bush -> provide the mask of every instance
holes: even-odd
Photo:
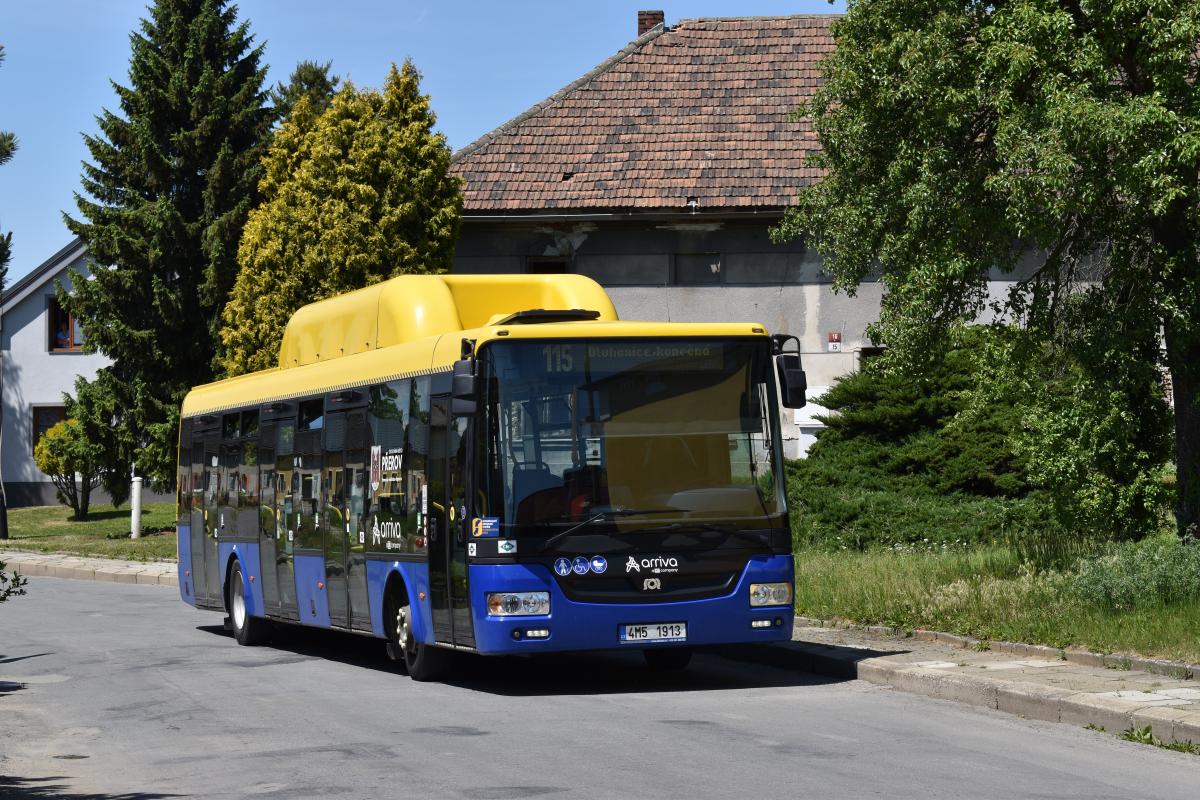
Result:
[[[1172,536],[1161,536],[1138,543],[1126,543],[1115,548],[1109,555],[1082,563],[1072,582],[1072,589],[1082,601],[1112,611],[1125,611],[1189,601],[1200,597],[1200,545],[1193,540],[1180,541]]]
[[[73,510],[73,520],[87,520],[91,492],[99,483],[101,469],[100,465],[102,454],[99,447],[87,439],[80,424],[73,418],[55,424],[41,436],[34,452],[35,462],[39,469],[50,477],[56,488],[56,494],[59,501]]]
[[[857,548],[902,543],[1005,543],[1039,566],[1067,566],[1080,549],[1078,540],[1137,539],[1162,528],[1170,493],[1161,468],[1170,449],[1161,397],[1153,383],[1154,365],[1116,364],[1114,351],[1097,345],[1095,368],[1078,359],[1065,363],[1017,330],[978,326],[961,329],[943,357],[916,377],[889,370],[887,362],[873,363],[835,383],[820,402],[832,411],[807,458],[789,464],[789,489],[795,538],[799,544]]]

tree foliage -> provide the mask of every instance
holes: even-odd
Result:
[[[819,401],[831,411],[806,459],[792,464],[793,488],[806,537],[813,541],[840,540],[855,545],[1003,539],[1019,547],[1057,539],[1139,539],[1160,529],[1168,494],[1162,479],[1161,454],[1169,438],[1169,417],[1160,396],[1155,398],[1155,369],[1122,361],[1098,371],[1080,357],[1066,360],[1016,327],[976,326],[955,331],[944,357],[919,374],[909,376],[877,360],[838,380]],[[1114,345],[1112,339],[1072,343],[1072,350],[1101,363]],[[1129,395],[1131,387],[1140,387],[1142,397]]]
[[[1146,426],[1127,433],[1152,461],[1159,459],[1157,399],[1145,390],[1145,372],[1130,365],[1166,362],[1174,385],[1178,501],[1176,516],[1181,535],[1200,522],[1200,184],[1199,4],[1189,1],[1090,3],[1037,0],[991,3],[973,0],[857,0],[834,28],[837,49],[822,61],[823,83],[800,114],[811,118],[822,147],[815,161],[827,176],[803,192],[775,235],[811,237],[840,288],[850,289],[878,270],[887,289],[874,338],[890,347],[893,365],[920,370],[929,359],[945,330],[988,309],[987,278],[1006,272],[1018,281],[1005,302],[994,304],[1038,340],[1067,351],[1095,377],[1092,354],[1079,352],[1104,336],[1118,375],[1133,382],[1118,388],[1119,398],[1151,404],[1130,412],[1128,423]],[[1092,437],[1095,453],[1104,448],[1096,433],[1069,426],[1061,434]]]
[[[20,574],[15,572],[10,574],[6,571],[7,565],[4,561],[0,560],[0,602],[4,602],[13,596],[26,594],[24,588],[27,584],[27,579]]]
[[[340,76],[330,75],[331,61],[320,64],[314,61],[305,60],[299,63],[291,74],[287,82],[278,82],[270,92],[271,103],[277,120],[282,121],[288,117],[301,97],[306,95],[310,101],[310,109],[318,115],[328,108],[340,82]]]
[[[450,151],[443,135],[433,132],[434,118],[427,95],[420,94],[419,73],[409,61],[400,70],[393,66],[381,91],[361,90],[349,84],[335,96],[329,108],[319,115],[306,94],[274,135],[265,160],[266,171],[259,189],[267,200],[251,212],[237,255],[242,268],[224,313],[222,366],[231,376],[275,366],[283,330],[290,315],[302,305],[403,274],[443,272],[450,266],[461,220],[462,199],[459,181],[449,175]]]
[[[92,381],[77,376],[75,383],[75,395],[63,394],[66,416],[78,425],[80,435],[96,448],[96,465],[100,484],[116,508],[128,499],[130,488],[129,465],[135,461],[140,442],[132,437],[128,428],[112,424],[130,407],[121,404],[127,394],[122,387],[116,384],[116,378],[111,371],[101,370]],[[134,394],[132,402],[138,402],[138,397]]]
[[[100,445],[89,440],[78,422],[69,418],[48,429],[40,438],[34,452],[34,459],[38,468],[50,477],[55,487],[58,500],[72,509],[74,520],[87,520],[92,490],[99,486],[101,466],[104,455]]]
[[[7,282],[7,272],[11,254],[11,232],[6,233],[0,233],[0,294],[2,294]],[[7,163],[12,157],[17,148],[17,140],[14,133],[0,130],[0,165]],[[0,63],[4,61],[5,55],[3,45],[0,45]]]
[[[255,47],[247,23],[236,21],[236,9],[222,0],[155,0],[132,40],[128,87],[114,83],[121,114],[104,110],[97,119],[101,134],[84,136],[93,162],[83,165],[83,194],[75,195],[80,218],[66,217],[68,227],[82,238],[94,263],[90,281],[73,274],[74,294],[59,293],[63,303],[84,325],[87,349],[102,352],[114,361],[97,384],[111,392],[122,436],[137,445],[126,453],[162,488],[174,481],[174,452],[179,404],[189,387],[212,380],[220,314],[237,273],[236,249],[247,214],[256,203],[262,146],[269,134],[273,111],[265,106],[261,46]]]

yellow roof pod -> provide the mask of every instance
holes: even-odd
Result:
[[[611,301],[600,284],[582,275],[440,275],[436,276],[404,276],[300,308],[289,321],[281,346],[279,367],[194,388],[184,400],[182,411],[184,417],[330,392],[447,369],[460,355],[462,338],[471,338],[482,344],[502,336],[518,339],[534,338],[767,336],[764,326],[754,323],[619,322]],[[533,309],[560,310],[581,309],[600,313],[596,320],[497,325],[508,316]]]
[[[284,369],[489,325],[517,312],[533,309],[561,310],[582,309],[599,312],[599,320],[615,321],[618,315],[603,288],[591,278],[573,275],[428,275],[400,276],[379,284],[305,306],[297,311],[288,322],[280,349],[279,368]]]

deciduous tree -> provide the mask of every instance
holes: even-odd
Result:
[[[409,61],[400,70],[393,66],[381,91],[362,90],[348,84],[318,117],[309,97],[301,98],[270,144],[260,191],[268,199],[251,213],[237,254],[241,269],[224,314],[222,365],[231,376],[274,366],[288,316],[302,305],[405,273],[440,273],[450,266],[461,220],[462,199],[459,180],[449,175],[450,153],[444,136],[433,131],[435,119],[427,96],[420,93],[418,72]]]
[[[78,422],[69,418],[54,425],[42,434],[34,451],[34,457],[37,467],[52,479],[59,501],[73,510],[73,520],[86,520],[89,513],[91,492],[99,485],[101,466],[104,455],[100,446],[87,438]]]
[[[1160,360],[1173,380],[1178,531],[1183,535],[1200,525],[1200,96],[1200,4],[1187,0],[1081,3],[1062,0],[1017,0],[1001,3],[960,0],[857,0],[834,28],[836,49],[822,61],[823,83],[799,114],[812,120],[822,147],[815,161],[827,176],[802,192],[776,235],[811,237],[840,287],[850,290],[878,270],[887,290],[874,338],[890,347],[893,364],[919,368],[948,329],[989,309],[988,276],[1021,268],[1012,292],[995,310],[1031,334],[1030,340],[1066,350],[1113,405],[1141,403],[1125,420],[1150,463],[1162,459],[1154,368]],[[1099,440],[1084,446],[1102,459],[1105,448]]]
[[[83,166],[83,194],[75,195],[80,217],[66,217],[69,228],[82,238],[94,263],[92,280],[73,275],[74,294],[60,299],[83,324],[87,349],[104,353],[114,361],[102,385],[114,393],[112,405],[121,410],[116,421],[125,438],[136,443],[136,464],[161,487],[172,484],[179,403],[189,387],[212,379],[219,318],[237,273],[236,250],[248,210],[257,204],[262,148],[269,134],[273,113],[265,104],[260,46],[255,46],[247,22],[237,20],[236,8],[221,0],[155,0],[131,41],[129,86],[114,84],[121,113],[104,110],[98,118],[100,135],[84,135],[93,161]]]

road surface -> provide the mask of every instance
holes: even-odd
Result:
[[[27,594],[0,606],[0,797],[130,800],[170,797],[237,798],[662,798],[797,798],[820,797],[950,798],[1195,798],[1200,784],[1200,759],[1061,725],[1032,722],[871,686],[700,654],[686,673],[667,677],[649,673],[636,653],[520,659],[461,658],[446,684],[418,684],[389,669],[377,641],[327,632],[289,631],[270,647],[240,648],[222,628],[220,616],[183,605],[173,588],[34,578]]]

